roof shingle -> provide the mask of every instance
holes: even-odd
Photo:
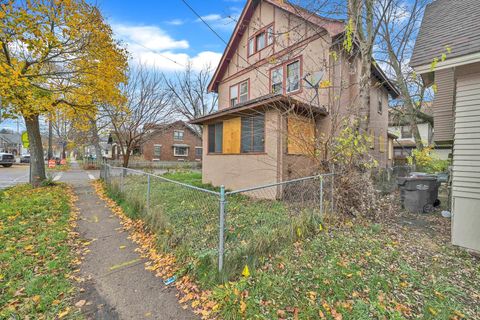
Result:
[[[440,58],[444,52],[447,54],[447,59],[458,57],[478,52],[480,52],[480,5],[479,0],[437,0],[426,7],[424,17],[422,23],[415,45],[410,64],[413,67],[431,64],[435,57]],[[451,49],[451,53],[447,53],[447,47]]]

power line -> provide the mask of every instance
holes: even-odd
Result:
[[[151,52],[156,54],[184,68],[188,67],[186,66],[181,63],[180,63],[169,57],[146,46],[134,40],[130,39],[130,41],[150,51]]]

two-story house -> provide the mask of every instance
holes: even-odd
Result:
[[[147,125],[145,129],[149,131],[148,135],[144,140],[141,146],[141,152],[146,161],[201,161],[202,157],[202,142],[201,135],[190,126],[183,121],[174,121],[176,122],[165,124],[157,124]]]
[[[281,0],[248,0],[239,19],[209,86],[209,90],[218,93],[218,111],[194,120],[194,124],[203,125],[203,181],[233,189],[286,180],[313,173],[312,158],[319,157],[317,147],[310,143],[323,135],[327,137],[339,127],[338,119],[352,117],[357,111],[359,67],[359,60],[343,50],[343,35],[345,26],[343,21],[321,17],[302,8]],[[397,96],[399,92],[375,63],[372,68],[371,104],[368,118],[369,128],[368,133],[374,138],[371,152],[384,168],[389,161],[388,142],[388,95]]]

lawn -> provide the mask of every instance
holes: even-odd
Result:
[[[272,200],[260,200],[238,195],[228,198],[226,234],[226,271],[219,276],[215,274],[217,241],[218,197],[152,179],[151,211],[144,212],[146,183],[146,177],[134,176],[125,178],[125,193],[120,193],[118,188],[111,188],[110,193],[126,210],[128,215],[144,218],[158,235],[160,249],[174,253],[183,267],[182,272],[192,274],[204,289],[213,290],[216,302],[220,304],[220,319],[229,319],[447,319],[480,318],[480,263],[478,259],[449,244],[449,221],[436,215],[422,216],[422,223],[402,224],[405,219],[418,220],[418,216],[409,216],[399,219],[385,219],[380,222],[354,221],[339,223],[322,221],[309,210],[292,215],[292,209],[284,202]],[[211,186],[202,186],[200,173],[181,172],[168,174],[168,178],[211,189]],[[249,266],[250,276],[244,278],[241,274],[245,265]]]
[[[74,288],[73,284],[69,278],[74,268],[72,248],[74,244],[72,229],[73,218],[70,204],[71,198],[64,185],[43,187],[34,189],[27,185],[21,185],[0,192],[0,319],[51,319],[58,317],[80,318],[70,307]]]
[[[301,237],[317,232],[320,224],[318,213],[318,204],[313,208],[303,205],[288,206],[281,201],[260,199],[253,199],[245,195],[234,195],[227,197],[227,205],[225,243],[225,262],[223,272],[218,275],[217,270],[218,261],[219,199],[218,195],[202,192],[153,178],[151,180],[150,211],[145,210],[147,183],[146,176],[135,175],[124,177],[124,193],[119,187],[120,178],[116,178],[108,193],[121,205],[130,217],[143,217],[158,235],[160,248],[167,252],[174,251],[177,258],[185,265],[185,269],[192,272],[206,287],[211,288],[221,281],[235,279],[247,263],[252,269],[267,255],[277,251]],[[167,178],[210,190],[216,190],[211,186],[201,184],[201,173],[181,171],[163,175]],[[264,193],[270,192],[264,189]]]

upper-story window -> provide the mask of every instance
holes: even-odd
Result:
[[[379,93],[378,98],[378,110],[377,108],[378,113],[382,114],[383,110],[383,104],[382,97]]]
[[[257,52],[273,44],[274,40],[274,30],[273,25],[270,25],[260,30],[251,37],[248,41],[248,56],[252,55]]]
[[[276,94],[281,93],[283,93],[283,66],[281,66],[271,70],[271,77],[272,93]]]
[[[401,127],[401,138],[405,139],[409,139],[413,137],[412,128],[411,126],[407,125]]]
[[[184,139],[184,131],[182,130],[174,130],[174,140],[176,140],[183,141]]]
[[[249,82],[250,81],[246,80],[230,87],[230,106],[233,107],[239,103],[242,103],[247,101],[249,96]]]
[[[301,89],[301,58],[297,59],[271,69],[270,73],[271,93],[277,94],[280,93],[287,94],[296,92]]]
[[[286,81],[287,79],[286,88],[286,92],[289,93],[296,91],[300,89],[300,61],[298,60],[291,63],[287,64],[286,69]]]

